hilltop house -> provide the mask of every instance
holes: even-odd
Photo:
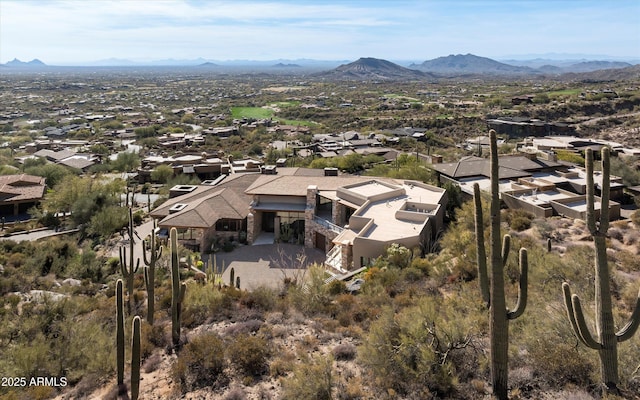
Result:
[[[196,248],[210,245],[214,237],[245,236],[249,244],[266,238],[270,241],[297,243],[317,248],[327,253],[327,264],[340,272],[368,265],[371,260],[382,254],[387,246],[398,243],[410,248],[419,247],[426,249],[443,226],[443,217],[447,199],[445,190],[419,182],[360,176],[332,176],[330,171],[295,168],[281,168],[271,174],[232,174],[212,186],[201,185],[189,187],[188,193],[171,199],[150,214],[160,220],[159,227],[164,228],[177,227],[183,241]]]

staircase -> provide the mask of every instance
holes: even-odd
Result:
[[[342,274],[347,271],[342,269],[342,246],[336,244],[327,254],[326,259],[324,265],[331,271],[339,273],[337,274]]]

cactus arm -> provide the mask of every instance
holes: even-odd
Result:
[[[572,302],[570,297],[572,296],[570,287],[567,282],[563,282],[562,287],[565,306],[567,312],[567,316],[571,324],[573,330],[576,336],[582,341],[582,340],[579,336],[579,332],[575,318],[575,315]]]
[[[585,346],[595,349],[599,349],[600,345],[592,338],[586,326],[578,298],[577,303],[573,302],[569,284],[565,281],[562,286],[564,296],[565,306],[567,311],[567,315],[575,335]],[[579,324],[578,318],[581,318],[584,329],[581,330]],[[575,304],[580,307],[579,312],[576,312]],[[583,332],[589,333],[588,337],[583,336]]]
[[[510,250],[511,237],[507,234],[505,234],[503,238],[502,247],[502,251],[501,255],[502,259],[502,265],[506,267],[508,257]]]
[[[150,266],[153,256],[153,244],[150,238],[149,241],[149,256],[147,256],[147,250],[145,246],[145,242],[142,243],[142,247],[143,261],[146,266]]]
[[[571,300],[573,308],[575,321],[577,326],[580,338],[587,347],[598,350],[602,348],[601,344],[595,340],[587,326],[581,306],[580,300],[578,295],[573,294]]]
[[[507,312],[507,317],[510,321],[519,317],[524,313],[527,304],[528,290],[527,292],[528,278],[528,254],[526,248],[521,248],[519,254],[520,273],[519,286],[519,293],[517,303],[515,309]]]
[[[635,334],[637,330],[640,325],[640,291],[639,291],[634,310],[631,317],[629,321],[616,335],[618,342],[622,342],[627,340],[631,338]]]
[[[475,230],[477,253],[478,274],[480,287],[483,300],[489,308],[490,303],[490,296],[487,269],[487,262],[486,251],[484,242],[482,206],[479,186],[476,182],[473,187],[474,188],[475,218]]]
[[[124,278],[125,277],[126,278],[128,274],[128,270],[126,264],[126,250],[123,246],[119,248],[120,268],[121,272]]]
[[[131,369],[131,400],[137,400],[139,395],[140,375],[141,351],[140,339],[141,325],[140,317],[136,316],[133,320],[132,337]]]
[[[124,362],[125,354],[124,344],[125,340],[124,333],[124,312],[123,289],[123,282],[119,279],[116,285],[116,335],[117,349],[116,353],[117,369],[117,384],[121,386],[124,382]]]

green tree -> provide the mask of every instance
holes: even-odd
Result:
[[[137,153],[127,152],[123,152],[118,154],[117,158],[112,163],[114,170],[121,172],[130,172],[134,170],[140,165],[140,158]]]
[[[172,167],[165,165],[159,165],[152,171],[151,175],[151,179],[156,182],[163,184],[167,183],[170,178],[174,175]]]

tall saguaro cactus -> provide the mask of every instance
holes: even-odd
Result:
[[[142,246],[143,260],[146,267],[144,270],[144,277],[147,294],[147,321],[150,325],[154,325],[155,293],[154,289],[155,281],[155,273],[156,263],[162,254],[162,248],[159,244],[156,235],[157,224],[154,220],[152,233],[148,237],[148,251],[149,255],[147,255],[147,249],[143,241]]]
[[[180,283],[178,250],[177,235],[177,230],[171,227],[170,234],[171,260],[172,292],[172,341],[175,346],[179,345],[180,337],[180,324],[182,303],[184,299],[186,288],[186,283]]]
[[[501,400],[507,400],[508,364],[508,346],[509,330],[508,321],[517,318],[522,315],[526,307],[527,299],[527,286],[528,266],[527,249],[521,248],[519,254],[520,276],[518,301],[513,312],[506,307],[504,283],[504,269],[510,249],[510,235],[505,235],[501,245],[500,236],[500,225],[499,172],[498,156],[495,130],[490,130],[491,172],[490,263],[490,271],[487,271],[487,260],[484,242],[482,208],[479,184],[474,184],[475,224],[479,283],[483,299],[490,310],[490,349],[492,382],[494,396]]]
[[[123,277],[127,283],[128,298],[127,303],[129,313],[133,314],[133,297],[134,275],[138,271],[140,263],[139,257],[134,264],[134,255],[135,237],[137,234],[134,229],[133,216],[132,208],[129,208],[129,222],[127,232],[129,239],[129,260],[127,264],[127,252],[125,247],[120,247],[119,251],[120,261],[120,266]]]
[[[586,200],[587,204],[586,219],[587,227],[594,241],[595,251],[595,279],[596,335],[592,335],[587,325],[582,309],[580,299],[576,294],[571,294],[570,287],[566,281],[562,285],[567,313],[574,332],[580,341],[588,347],[597,350],[599,355],[603,393],[619,393],[618,385],[619,381],[618,370],[617,344],[631,338],[635,333],[640,323],[640,292],[637,299],[634,310],[629,321],[620,331],[616,332],[614,324],[610,286],[610,278],[606,250],[606,241],[609,224],[610,182],[610,161],[609,149],[605,147],[602,151],[602,177],[600,211],[600,218],[597,222],[595,209],[593,169],[593,151],[587,150],[586,154],[586,170],[587,186]]]
[[[132,331],[131,363],[131,400],[137,400],[139,395],[140,379],[141,351],[140,337],[141,333],[141,321],[139,316],[135,316],[133,320]]]
[[[123,289],[123,282],[119,279],[116,285],[116,353],[117,375],[117,383],[119,386],[124,384],[124,366],[125,352],[124,345],[125,341],[124,326],[124,312]]]

